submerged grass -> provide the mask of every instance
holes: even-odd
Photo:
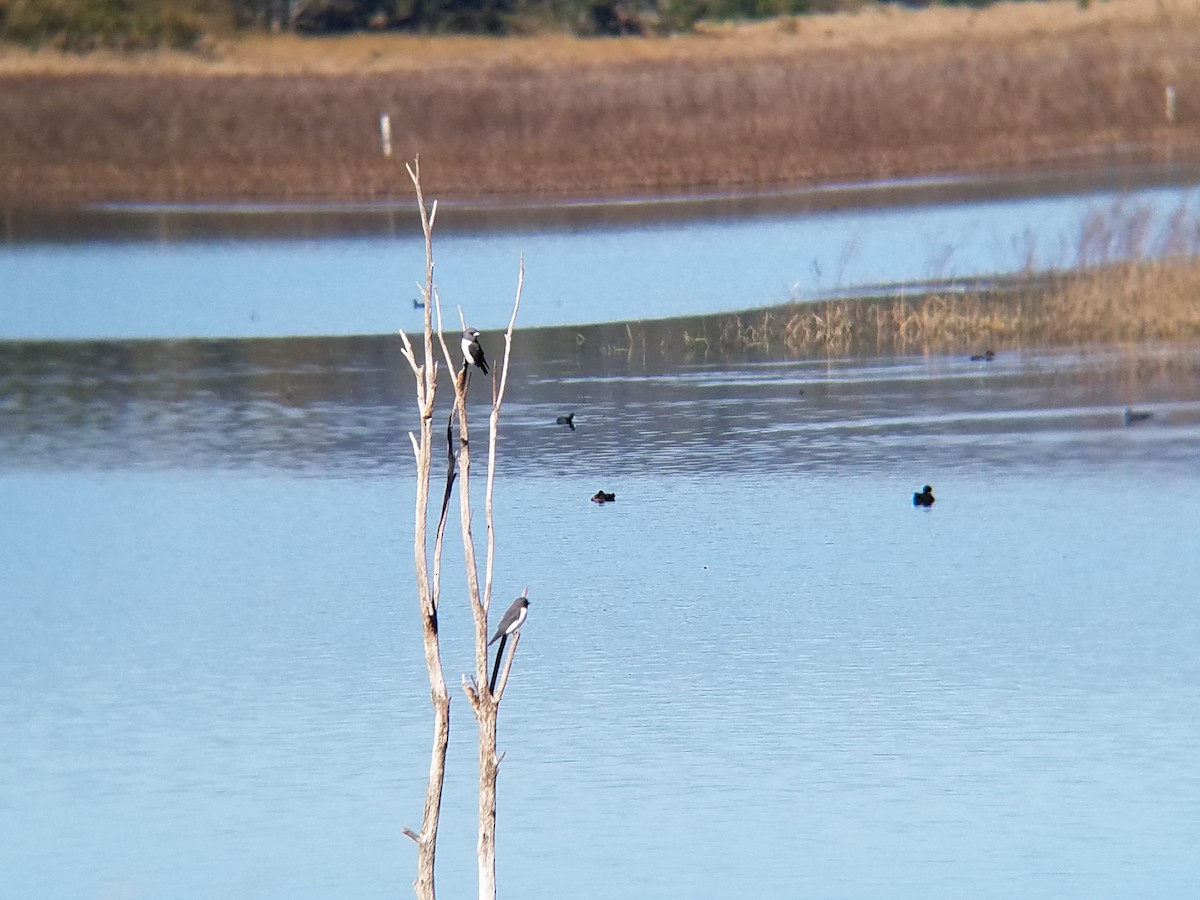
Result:
[[[1024,277],[987,289],[933,291],[915,294],[791,304],[760,313],[716,317],[711,335],[702,335],[706,349],[785,351],[799,355],[858,353],[975,353],[1035,347],[1175,341],[1200,341],[1200,257],[1184,259],[1118,262],[1072,274]],[[699,340],[693,335],[682,343],[694,348]]]
[[[678,319],[643,321],[603,335],[603,352],[647,356],[659,354],[700,358],[724,354],[810,357],[914,353],[971,355],[1034,348],[1200,343],[1200,226],[1194,203],[1185,202],[1163,219],[1145,205],[1118,202],[1107,210],[1094,212],[1083,224],[1071,258],[1059,260],[1057,269],[1035,270],[1033,247],[1024,273],[915,287],[901,286],[859,297],[793,302],[761,310]]]

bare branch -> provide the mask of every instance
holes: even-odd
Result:
[[[440,578],[440,535],[435,540],[433,581],[430,580],[427,540],[430,471],[433,449],[433,431],[432,422],[437,370],[432,351],[432,320],[429,299],[433,294],[432,218],[426,209],[420,184],[419,160],[406,167],[412,179],[420,210],[426,250],[426,284],[421,290],[426,299],[424,319],[424,366],[416,362],[414,350],[406,334],[401,330],[404,352],[413,370],[420,416],[420,436],[409,434],[416,458],[416,497],[414,519],[414,558],[425,655],[434,712],[434,735],[421,832],[417,834],[406,828],[403,832],[417,843],[417,876],[414,887],[418,900],[435,900],[434,865],[449,736],[449,714],[450,698],[446,688],[441,660],[437,613]]]
[[[404,346],[402,354],[409,363],[415,375],[418,373],[418,365],[416,361],[411,343],[405,331],[401,328],[398,332]]]
[[[523,255],[520,259],[516,292],[512,313],[505,336],[505,347],[498,389],[493,379],[493,403],[489,426],[489,450],[487,480],[485,492],[485,509],[488,528],[487,556],[483,605],[486,611],[490,606],[492,591],[494,567],[493,501],[499,416],[505,393],[511,356],[513,332],[522,297],[524,272]]]
[[[440,297],[435,288],[435,303],[437,319],[437,334],[442,350],[448,371],[455,372],[457,368],[445,339],[442,320],[442,314],[440,301]],[[456,390],[456,405],[459,398],[459,394]],[[453,417],[453,410],[451,413]]]
[[[502,697],[506,686],[516,653],[519,642],[520,634],[518,630],[513,636],[513,641],[512,646],[502,671],[500,679],[493,694],[494,702],[498,705]]]

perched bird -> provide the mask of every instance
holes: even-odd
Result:
[[[499,639],[500,645],[496,655],[492,673],[489,683],[489,691],[495,692],[501,664],[508,637],[518,631],[526,620],[529,603],[527,597],[528,589],[527,587],[502,616],[495,633],[488,643],[489,647]]]
[[[558,416],[556,420],[556,424],[561,425],[566,425],[573,431],[576,429],[573,423],[574,413],[563,416]]]
[[[501,618],[496,630],[488,645],[490,646],[500,639],[511,635],[520,629],[527,617],[529,602],[526,589],[521,597],[517,598]]]
[[[424,309],[426,305],[424,301],[413,298],[413,309]]]
[[[995,354],[993,350],[987,349],[984,353],[980,354],[970,355],[970,361],[985,361],[989,362],[995,359]]]
[[[927,484],[924,486],[922,491],[913,495],[913,506],[931,507],[935,501],[931,486]]]
[[[615,493],[607,493],[600,489],[591,499],[594,502],[602,504],[606,502],[611,502],[615,501],[616,497]]]
[[[469,328],[463,331],[461,343],[464,359],[464,368],[468,368],[473,363],[486,375],[490,372],[481,346],[479,342],[479,331]]]
[[[1128,426],[1148,420],[1152,417],[1152,413],[1148,412],[1134,411],[1131,407],[1126,407],[1123,414],[1124,424]]]

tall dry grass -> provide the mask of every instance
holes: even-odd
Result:
[[[265,44],[258,68],[247,58],[235,64],[215,50],[213,62],[121,64],[108,58],[70,65],[0,64],[0,205],[97,201],[377,200],[404,197],[402,161],[420,153],[428,191],[442,198],[604,196],[783,187],[827,181],[1142,158],[1200,156],[1200,8],[1169,2],[1153,5],[1131,0],[1129,4],[1095,4],[1097,10],[1137,8],[1141,18],[1103,19],[1070,3],[1027,4],[1026,26],[988,27],[985,13],[926,11],[887,18],[875,10],[863,19],[896,24],[890,41],[847,26],[855,17],[813,17],[742,29],[717,29],[681,40],[449,39],[458,50],[435,63],[431,43],[409,43],[415,61],[403,62],[384,42],[364,58],[361,44],[326,43],[327,58],[296,61],[287,51],[308,43]],[[380,151],[378,118],[391,115],[395,156],[385,160]],[[1166,85],[1176,87],[1175,123],[1163,121]],[[927,12],[927,34],[913,26]]]
[[[1117,203],[1108,210],[1096,211],[1084,221],[1071,259],[1063,259],[1058,270],[987,279],[967,289],[948,284],[939,289],[898,290],[882,295],[807,303],[798,302],[760,312],[718,316],[662,341],[693,351],[785,351],[799,355],[858,353],[974,353],[1049,346],[1200,341],[1200,226],[1194,203],[1182,203],[1165,221],[1146,206]]]
[[[1139,260],[1111,263],[1079,273],[1047,277],[1028,276],[987,290],[937,291],[791,305],[759,313],[717,317],[709,332],[682,334],[676,339],[685,347],[742,352],[750,350],[785,351],[798,355],[861,353],[977,353],[990,348],[999,353],[1020,348],[1200,340],[1200,257],[1159,260]]]

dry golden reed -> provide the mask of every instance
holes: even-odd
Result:
[[[1200,340],[1200,256],[1112,263],[1078,273],[1044,277],[1030,276],[1012,280],[994,288],[959,292],[946,291],[794,304],[761,313],[716,317],[713,338],[704,349],[785,351],[799,355],[859,352],[979,353],[986,349],[1000,351],[1028,347]],[[692,345],[708,335],[692,335]]]
[[[211,47],[211,59],[164,55],[127,61],[108,57],[48,61],[42,54],[5,54],[0,61],[0,205],[120,201],[408,201],[403,161],[420,154],[426,193],[443,199],[618,196],[773,188],[833,181],[1142,159],[1200,157],[1200,6],[1130,0],[1120,4],[1049,3],[1002,5],[996,11],[868,9],[859,16],[818,17],[719,29],[681,38],[580,41],[558,36],[510,39],[365,37],[358,41],[259,40]],[[394,157],[382,156],[378,124],[381,112],[391,116]],[[1166,87],[1175,88],[1175,122],[1165,122]]]

